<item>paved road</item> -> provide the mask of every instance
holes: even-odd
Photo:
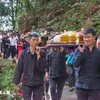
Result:
[[[69,92],[69,88],[70,89],[67,85],[65,85],[63,91],[62,97],[61,100],[77,100],[77,97],[75,91],[76,93],[75,89],[73,92]],[[51,100],[50,98],[49,100]]]
[[[60,100],[77,100],[77,97],[75,91],[76,93],[75,89],[73,92],[69,92],[69,87],[65,85],[64,88],[62,96],[62,99]]]

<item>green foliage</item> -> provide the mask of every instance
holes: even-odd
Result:
[[[22,96],[15,94],[16,93],[13,94],[13,86],[14,86],[12,82],[13,74],[15,70],[15,65],[13,65],[11,60],[7,60],[0,58],[0,91],[2,91],[2,93],[4,92],[7,93],[7,91],[10,91],[10,95],[9,96],[6,94],[2,94],[0,96],[0,100],[14,100],[12,97],[12,93],[14,97],[15,98],[17,99],[15,100],[22,100]],[[18,85],[19,89],[22,89],[22,84],[20,84]]]
[[[77,7],[84,6],[85,2],[77,2],[71,6],[74,7],[72,8]]]
[[[32,26],[32,30],[34,30],[35,29],[41,27],[39,26],[45,27],[48,25],[50,25],[57,31],[61,31],[65,29],[71,30],[75,30],[80,29],[84,26],[85,22],[86,21],[88,17],[93,16],[91,13],[92,13],[91,7],[92,8],[97,2],[97,0],[92,0],[91,2],[88,0],[81,0],[77,1],[73,0],[64,0],[60,1],[62,0],[52,1],[53,0],[49,1],[49,0],[46,2],[41,2],[41,0],[36,0],[38,1],[33,0],[35,1],[32,1],[33,8],[32,9],[35,8],[34,11],[31,10],[31,13],[35,14],[35,16],[30,17],[30,20],[28,20],[28,25],[29,23],[28,28],[30,24],[31,25],[34,26],[34,29],[33,28]],[[94,23],[93,26],[96,26],[97,30],[98,29],[96,25],[97,25],[97,22],[96,21],[92,22]],[[98,13],[94,13],[97,15],[93,15],[98,17],[96,18],[99,18],[97,14]],[[36,19],[38,19],[38,23],[36,23]],[[33,5],[36,4],[37,4],[37,6]],[[39,22],[39,25],[38,24]]]
[[[3,91],[11,91],[12,93],[13,87],[12,80],[13,74],[15,67],[15,66],[11,64],[13,63],[9,60],[6,60],[0,59],[0,65],[3,60],[4,63],[1,69],[0,76],[0,90]]]
[[[22,100],[22,97],[15,94],[13,99],[11,94],[10,96],[9,96],[7,100]]]
[[[9,7],[5,5],[5,3],[0,1],[0,16],[8,16],[9,14],[9,8],[8,10]]]
[[[8,100],[8,96],[4,94],[1,95],[0,93],[0,100]]]
[[[9,8],[11,8],[11,2],[12,1],[14,2],[14,9],[13,7],[14,14],[12,15],[16,15],[13,20],[13,26],[15,26],[20,29],[18,30],[21,32],[29,31],[44,28],[48,25],[51,25],[57,31],[61,29],[62,30],[66,29],[67,28],[69,30],[74,30],[81,29],[84,25],[89,16],[90,17],[93,19],[93,27],[95,27],[98,31],[100,25],[98,21],[96,21],[100,18],[99,14],[100,12],[94,9],[100,4],[98,4],[98,0],[64,0],[60,1],[62,0],[9,0],[10,6],[9,4]],[[11,12],[13,11],[10,9]]]

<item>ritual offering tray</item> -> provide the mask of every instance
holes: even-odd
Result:
[[[53,39],[53,43],[58,43],[56,42],[61,43],[78,43],[83,42],[83,36],[81,32],[72,31],[68,31],[68,32],[58,35],[56,35]]]
[[[41,50],[43,48],[58,47],[76,47],[80,45],[81,44],[83,44],[83,37],[82,32],[72,31],[68,31],[68,32],[60,34],[61,35],[56,35],[53,39],[49,40],[49,41],[46,46],[42,47],[41,46]]]

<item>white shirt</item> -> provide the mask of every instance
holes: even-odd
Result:
[[[0,35],[0,42],[2,42],[2,35]]]
[[[12,37],[14,38],[11,37],[9,38],[10,42],[11,47],[12,46],[16,46],[17,48],[17,42],[16,38]]]

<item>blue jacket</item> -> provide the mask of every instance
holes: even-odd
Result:
[[[29,47],[29,43],[25,41],[23,44],[22,50],[24,50]]]
[[[74,53],[73,51],[72,53],[68,55],[68,59],[67,60],[68,64],[72,64],[73,63],[73,59]]]
[[[75,84],[77,88],[92,89],[99,89],[100,87],[100,50],[98,48],[94,47],[91,52],[88,47],[85,46],[85,49],[83,53],[80,52],[78,48],[75,50],[75,54],[73,58],[73,66],[77,68],[77,75],[78,75],[76,80],[76,84]]]

